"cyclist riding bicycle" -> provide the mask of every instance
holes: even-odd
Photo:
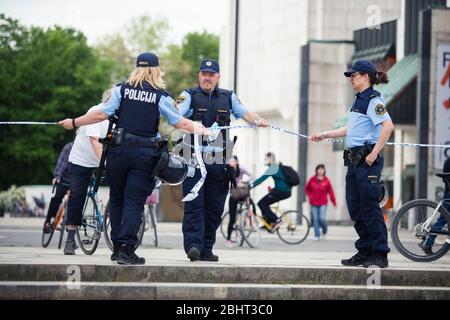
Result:
[[[271,204],[287,199],[292,195],[292,187],[287,184],[285,175],[283,173],[279,162],[277,162],[275,154],[272,152],[268,152],[265,155],[264,163],[268,168],[263,175],[250,184],[250,188],[254,188],[264,182],[267,178],[272,177],[275,184],[274,188],[270,189],[270,192],[258,202],[258,206],[260,209],[264,218],[271,226],[270,232],[275,232],[279,228],[282,223],[282,221],[277,215],[273,213],[270,207]]]
[[[254,213],[256,210],[255,206],[248,194],[248,190],[246,186],[243,181],[245,174],[248,178],[248,180],[252,180],[253,176],[248,170],[240,166],[239,161],[237,156],[233,156],[230,160],[228,164],[235,170],[235,174],[237,187],[231,190],[229,200],[229,222],[227,230],[227,239],[226,243],[227,247],[233,247],[233,243],[231,240],[231,236],[236,219],[237,207],[239,202],[246,201],[250,201]]]
[[[422,249],[425,253],[429,255],[433,254],[432,247],[434,243],[437,236],[437,235],[432,234],[434,235],[429,235],[424,243],[420,245]],[[431,230],[440,230],[444,228],[446,224],[446,219],[442,216],[440,216],[431,228],[433,229]],[[448,158],[445,162],[444,164],[443,171],[445,173],[449,173],[450,171],[450,158]],[[446,183],[445,190],[445,191],[443,199],[450,199],[450,191],[448,186]],[[449,212],[450,212],[450,201],[446,201],[443,203],[443,207]],[[449,241],[450,237],[447,241],[448,243]]]
[[[52,231],[51,229],[52,227],[50,222],[56,215],[60,205],[65,195],[69,189],[69,163],[68,158],[74,142],[70,142],[65,145],[60,153],[54,170],[52,183],[54,187],[55,192],[50,202],[46,218],[44,223],[43,232],[48,234]]]

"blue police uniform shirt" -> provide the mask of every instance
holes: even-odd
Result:
[[[170,125],[174,125],[180,121],[182,117],[180,113],[174,106],[174,102],[172,98],[168,96],[161,95],[161,97],[158,106],[159,111],[161,115],[165,117]],[[103,105],[100,110],[109,115],[113,115],[118,109],[120,105],[121,99],[121,86],[116,86],[112,92],[111,98],[105,103]]]
[[[383,97],[375,94],[373,88],[369,88],[362,92],[357,94],[356,95],[356,99],[350,111],[347,129],[347,133],[345,141],[348,148],[363,146],[367,141],[371,144],[376,144],[380,134],[382,126],[381,123],[387,120],[391,120],[391,119],[386,109]]]
[[[193,108],[190,108],[191,102],[191,95],[187,91],[183,91],[177,101],[181,98],[182,102],[177,103],[178,110],[184,117],[189,118],[193,112]],[[248,111],[246,107],[241,103],[234,92],[233,92],[231,96],[231,112],[236,119],[243,117]],[[211,94],[210,97],[211,100]]]

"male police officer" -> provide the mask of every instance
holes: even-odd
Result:
[[[380,153],[388,140],[393,129],[393,124],[388,114],[381,94],[373,89],[373,84],[388,83],[386,74],[382,72],[377,72],[375,65],[368,61],[363,60],[356,62],[350,70],[344,73],[346,77],[350,77],[353,89],[358,92],[350,112],[348,126],[332,131],[312,135],[312,141],[320,141],[326,138],[333,138],[346,136],[346,144],[349,149],[344,153],[345,163],[348,168],[346,179],[346,192],[347,204],[351,218],[355,223],[355,228],[360,238],[354,243],[358,253],[349,259],[341,260],[342,264],[346,266],[361,266],[368,267],[373,265],[383,268],[388,266],[387,254],[390,250],[387,241],[387,231],[382,212],[379,206],[379,201],[382,195],[382,187],[380,183],[380,178],[383,165],[383,158]]]
[[[215,241],[216,231],[220,224],[226,198],[228,193],[229,177],[229,169],[226,165],[227,156],[231,156],[231,147],[232,143],[227,137],[227,130],[222,130],[214,142],[202,141],[202,148],[203,159],[206,163],[207,176],[203,186],[198,193],[198,197],[189,202],[185,202],[183,223],[184,247],[188,257],[192,261],[198,260],[207,261],[218,261],[218,257],[212,252]],[[218,87],[220,76],[218,63],[213,60],[202,60],[198,76],[199,83],[197,87],[185,90],[176,100],[176,104],[182,115],[192,120],[200,122],[206,127],[217,126],[229,126],[231,113],[237,118],[242,118],[249,123],[262,127],[267,127],[267,121],[253,112],[249,112],[241,103],[232,91],[222,89]],[[196,169],[195,176],[186,178],[183,185],[183,192],[185,196],[190,192],[201,176],[200,170]],[[186,136],[183,143],[187,148],[188,158],[193,154],[193,136]],[[184,148],[183,153],[187,150]]]

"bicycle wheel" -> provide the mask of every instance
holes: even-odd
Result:
[[[52,237],[53,237],[54,231],[53,223],[51,223],[51,231],[50,233],[46,233],[42,232],[42,245],[45,249],[48,246],[51,241]]]
[[[63,216],[59,229],[60,227],[60,235],[58,245],[58,249],[61,249],[63,240],[65,235],[65,229],[67,217],[67,206],[68,202],[66,202],[64,211],[63,214],[62,212]]]
[[[237,214],[236,220],[233,227],[230,239],[230,241],[237,244],[242,247],[244,240],[242,237],[240,227],[239,214]],[[225,240],[228,240],[228,235],[227,237],[228,232],[229,220],[229,212],[225,212],[222,217],[220,228],[221,233]]]
[[[95,251],[98,245],[99,240],[101,235],[100,222],[98,218],[98,208],[95,199],[89,194],[84,205],[82,217],[82,223],[77,229],[77,237],[79,245],[83,252],[87,255],[92,255]]]
[[[310,223],[308,219],[305,215],[301,214],[297,211],[291,210],[293,211],[287,211],[282,214],[280,218],[281,218],[282,222],[281,226],[277,229],[277,233],[279,237],[284,243],[293,245],[298,244],[304,241],[307,237],[309,233],[310,227]]]
[[[446,240],[449,236],[450,215],[442,206],[432,220],[428,229],[423,224],[430,218],[437,207],[437,203],[424,199],[417,199],[409,202],[402,206],[395,215],[391,227],[391,234],[394,245],[399,252],[408,259],[418,262],[430,262],[438,259],[447,253],[450,248],[450,244],[446,243]],[[441,228],[437,229],[432,227],[437,221],[440,216],[442,220],[441,221],[446,224]],[[426,247],[431,250],[427,252]]]
[[[158,246],[157,227],[156,219],[155,216],[154,212],[154,208],[152,208],[151,210],[150,208],[149,216],[150,218],[148,222],[148,224],[146,220],[144,223],[149,225],[149,228],[151,232],[150,234],[152,241],[153,245],[156,247]]]
[[[110,203],[109,200],[105,208],[104,217],[103,219],[104,233],[105,240],[109,249],[113,252],[113,244],[110,237],[111,233],[111,229],[110,210]],[[143,239],[145,224],[145,215],[144,210],[141,215],[142,222],[139,229],[138,234],[138,242],[135,247],[135,249],[137,249],[141,243]]]
[[[239,221],[241,235],[244,240],[251,248],[255,248],[259,245],[260,239],[260,225],[258,217],[254,214],[249,214],[248,209],[244,209],[239,213],[237,218]]]

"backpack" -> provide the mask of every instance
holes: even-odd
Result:
[[[291,187],[293,187],[299,185],[300,181],[300,179],[298,173],[290,166],[286,166],[280,163],[280,168],[285,178],[285,182]]]

